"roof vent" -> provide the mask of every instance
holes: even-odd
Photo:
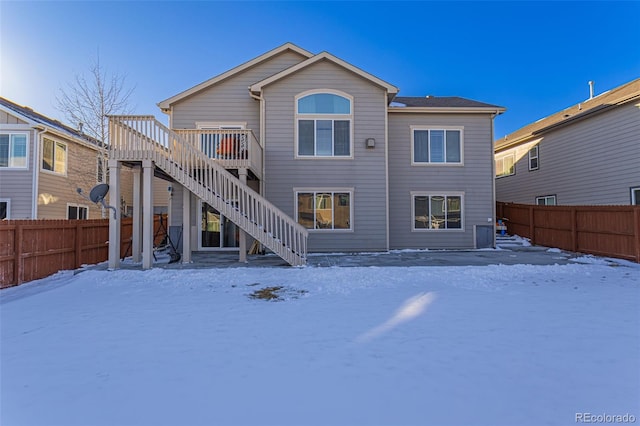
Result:
[[[593,99],[594,95],[594,81],[589,81],[588,83],[590,87],[590,95],[589,99]]]

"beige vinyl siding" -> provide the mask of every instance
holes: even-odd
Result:
[[[469,114],[389,113],[389,161],[390,245],[391,249],[406,248],[475,248],[474,225],[492,225],[494,203],[493,194],[493,170],[492,119],[490,114]],[[464,165],[411,165],[412,140],[411,135],[411,126],[428,126],[434,128],[440,126],[463,127],[463,153]],[[446,230],[412,231],[413,224],[411,191],[442,195],[463,193],[463,220],[464,228],[460,230]]]
[[[154,207],[162,207],[168,209],[169,203],[169,195],[168,186],[173,186],[171,182],[155,177],[154,176],[153,183],[153,203]]]
[[[290,216],[295,217],[295,199],[294,188],[312,188],[319,190],[349,189],[354,192],[351,200],[353,221],[351,231],[310,231],[308,244],[310,252],[341,251],[386,250],[386,204],[385,136],[386,91],[367,80],[328,61],[320,61],[264,88],[263,95],[266,103],[265,170],[265,196]],[[295,159],[295,97],[303,92],[317,89],[331,89],[341,91],[353,97],[352,148],[353,158],[321,159],[309,158]],[[375,149],[365,149],[366,138],[375,138]]]
[[[7,114],[5,121],[14,122],[10,125],[0,124],[0,132],[5,133],[19,132],[28,134],[28,156],[26,169],[10,169],[0,168],[0,198],[11,200],[11,207],[10,215],[11,219],[32,219],[33,179],[34,168],[33,165],[34,158],[35,132],[26,125],[20,124],[21,120]]]
[[[2,111],[0,109],[0,124],[27,124],[25,121],[13,115],[6,113],[8,112]]]
[[[97,205],[77,194],[77,188],[81,188],[87,196],[90,190],[96,185],[96,171],[97,165],[96,150],[69,140],[45,133],[42,137],[66,144],[67,163],[66,176],[46,171],[41,169],[42,157],[42,141],[40,141],[38,148],[40,152],[38,164],[39,173],[38,182],[38,219],[67,219],[67,204],[87,206],[89,210],[88,219],[102,218],[101,210]]]
[[[172,127],[178,129],[196,129],[196,122],[227,121],[247,123],[247,128],[253,130],[259,139],[259,102],[250,96],[248,88],[251,85],[302,61],[307,58],[293,52],[287,51],[275,56],[240,73],[230,77],[216,84],[173,105],[172,120]]]
[[[496,197],[498,201],[534,204],[537,196],[556,195],[558,205],[630,205],[630,188],[640,184],[640,109],[637,103],[631,103],[549,132],[539,137],[539,169],[535,171],[528,171],[528,157],[525,149],[519,147],[511,149],[516,152],[516,174],[512,176],[496,179]],[[502,151],[495,155],[502,155]]]

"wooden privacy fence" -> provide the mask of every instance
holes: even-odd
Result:
[[[532,244],[558,248],[570,251],[626,259],[640,263],[640,206],[542,206],[497,202],[497,219],[506,218],[507,232],[531,239]]]
[[[18,220],[0,221],[0,288],[8,287],[48,276],[62,270],[72,270],[86,264],[95,264],[108,260],[109,219],[98,219],[96,220]],[[124,218],[121,222],[121,242],[120,253],[123,258],[131,253],[132,218]],[[154,244],[158,244],[165,238],[167,226],[166,216],[156,215],[154,219]]]

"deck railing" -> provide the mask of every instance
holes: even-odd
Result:
[[[294,220],[230,173],[214,159],[209,157],[197,144],[191,143],[180,134],[164,126],[152,116],[110,116],[110,159],[132,161],[152,160],[155,164],[187,189],[206,202],[254,238],[292,265],[304,265],[306,260],[308,231]]]
[[[262,174],[262,166],[263,150],[255,135],[251,130],[245,129],[174,129],[174,132],[182,137],[186,143],[200,150],[208,157],[214,159],[225,168],[229,169],[246,168],[251,169],[254,174],[260,178]]]

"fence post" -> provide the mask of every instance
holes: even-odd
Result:
[[[23,223],[17,223],[15,233],[15,253],[14,276],[15,284],[18,285],[23,282],[24,274],[24,267],[21,261],[22,257],[23,235]]]
[[[578,252],[578,241],[577,218],[577,208],[573,207],[570,209],[571,213],[571,224],[572,246],[572,251],[574,252]]]
[[[529,212],[529,236],[531,243],[531,244],[535,245],[535,236],[534,215],[534,206],[530,205],[528,208]]]
[[[76,232],[75,237],[75,268],[79,268],[81,265],[81,258],[82,252],[81,241],[81,222],[79,219],[76,223],[75,232]]]
[[[635,252],[636,262],[640,263],[640,207],[634,207],[635,230],[634,232],[635,240]]]

